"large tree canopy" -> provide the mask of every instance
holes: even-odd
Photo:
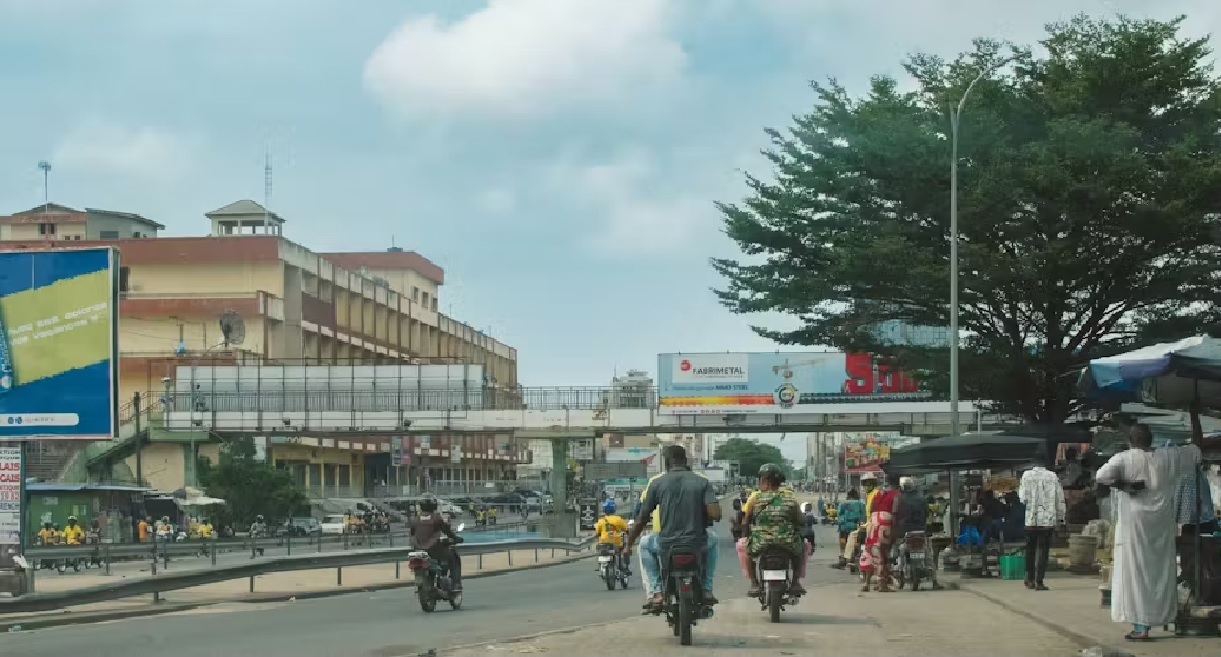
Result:
[[[226,443],[220,451],[218,464],[204,457],[198,460],[198,481],[208,494],[226,500],[226,505],[214,507],[213,514],[215,520],[244,527],[250,524],[257,515],[264,515],[269,522],[286,519],[294,514],[308,511],[308,500],[300,488],[296,486],[289,472],[275,468],[257,459],[253,439],[243,438]]]
[[[731,438],[715,446],[714,459],[720,460],[739,461],[739,476],[750,477],[755,477],[762,465],[770,463],[781,466],[787,470],[791,469],[791,465],[787,462],[779,448],[773,445],[766,444],[743,438]]]
[[[877,323],[897,319],[916,326],[949,325],[950,110],[981,71],[986,71],[965,102],[959,129],[961,396],[995,401],[1035,422],[1061,422],[1074,410],[1074,374],[1086,360],[1155,339],[1207,332],[1218,320],[1221,205],[1221,85],[1213,74],[1206,40],[1180,37],[1180,21],[1078,19],[1050,26],[1040,50],[977,40],[974,50],[948,62],[930,55],[914,55],[904,66],[915,82],[910,92],[891,78],[874,78],[866,95],[856,99],[837,83],[814,84],[818,103],[786,132],[769,130],[774,181],[747,177],[753,193],[742,204],[721,204],[727,233],[747,256],[741,260],[715,259],[711,264],[729,281],[718,297],[736,313],[778,312],[799,318],[796,330],[754,329],[781,343],[874,351],[920,373],[929,387],[947,389],[947,348],[888,343]]]

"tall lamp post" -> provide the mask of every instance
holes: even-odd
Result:
[[[950,200],[950,324],[950,421],[951,435],[956,436],[959,431],[959,406],[960,396],[959,373],[959,267],[958,248],[959,244],[958,211],[958,138],[961,114],[973,89],[983,78],[1010,61],[1006,59],[982,70],[968,85],[956,106],[950,108],[951,131]],[[959,495],[956,472],[951,472],[950,481],[951,535],[957,535],[957,514],[959,506]]]

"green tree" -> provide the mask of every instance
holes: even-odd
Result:
[[[961,392],[964,399],[987,399],[1034,422],[1061,422],[1076,409],[1075,374],[1089,359],[1164,339],[1208,332],[1218,327],[1221,160],[1221,85],[1210,66],[1207,40],[1180,37],[1181,18],[1171,21],[1078,18],[1048,26],[1040,57],[1031,48],[978,40],[974,49],[949,62],[930,55],[914,55],[905,64],[915,88],[876,76],[864,97],[854,97],[836,82],[813,85],[818,102],[786,132],[769,129],[774,182],[747,176],[752,192],[741,204],[721,204],[726,231],[747,257],[711,261],[729,283],[716,294],[733,313],[780,313],[800,320],[792,331],[755,327],[756,332],[786,345],[825,345],[872,352],[916,374],[934,392],[948,391],[948,349],[888,343],[876,326],[890,319],[920,326],[948,326],[950,110],[981,71],[987,71],[966,102],[959,133]]]
[[[214,508],[213,519],[238,527],[248,526],[257,515],[264,515],[269,522],[291,516],[308,508],[308,500],[287,471],[276,469],[257,459],[253,440],[246,438],[227,442],[220,451],[218,463],[214,464],[207,458],[199,458],[198,477],[201,487],[211,496],[224,499],[227,504]]]
[[[749,477],[756,476],[760,467],[765,464],[770,463],[780,465],[788,470],[792,469],[778,447],[771,445],[765,444],[742,438],[731,438],[717,445],[714,454],[714,459],[719,460],[738,461],[740,476]]]

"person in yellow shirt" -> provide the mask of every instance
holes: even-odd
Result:
[[[77,517],[73,515],[68,517],[67,522],[62,532],[64,542],[69,545],[79,545],[83,543],[85,535],[83,528],[79,525]]]
[[[45,522],[42,529],[38,532],[38,536],[42,545],[56,545],[59,541],[59,533],[56,532],[51,522]]]
[[[214,532],[214,527],[207,518],[203,518],[198,525],[198,536],[202,539],[212,539]]]
[[[872,474],[866,474],[861,477],[861,484],[865,491],[865,510],[866,526],[870,517],[872,504],[879,491],[877,476]],[[842,568],[852,562],[858,544],[862,538],[860,530],[849,534],[845,543],[844,551],[841,556],[841,561],[832,567]]]
[[[614,500],[608,499],[603,502],[602,507],[603,516],[598,520],[595,526],[598,545],[609,545],[613,547],[618,558],[618,567],[625,577],[631,575],[627,559],[623,553],[624,540],[628,530],[628,524],[626,520],[617,514],[617,508]]]

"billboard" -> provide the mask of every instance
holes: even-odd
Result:
[[[852,473],[871,472],[881,470],[883,464],[890,460],[891,450],[891,445],[870,434],[866,434],[865,439],[859,442],[844,443],[844,465],[846,470]]]
[[[869,354],[847,354],[839,352],[807,352],[803,353],[728,353],[660,354],[658,368],[660,412],[666,414],[698,414],[802,412],[801,405],[832,403],[847,396],[881,395],[918,392],[918,387],[910,377],[881,365]]]
[[[14,568],[13,557],[22,554],[22,508],[24,497],[24,476],[22,458],[22,445],[18,443],[0,444],[0,568]]]
[[[0,439],[33,437],[99,440],[113,438],[117,433],[117,272],[117,252],[109,247],[36,251],[12,251],[0,253]]]

